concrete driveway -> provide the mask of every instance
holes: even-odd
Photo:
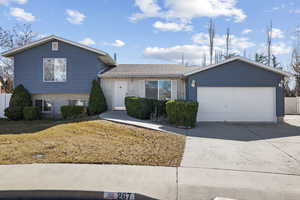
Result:
[[[241,124],[219,123],[200,123],[197,128],[190,130],[186,132],[187,136],[186,148],[181,166],[185,168],[191,168],[214,169],[254,172],[274,173],[279,174],[296,175],[300,175],[300,116],[286,116],[284,122],[276,124]]]
[[[300,195],[300,116],[286,116],[284,122],[276,124],[249,124],[211,123],[199,123],[196,129],[181,129],[170,126],[166,124],[160,124],[149,121],[138,120],[131,117],[127,116],[125,112],[114,112],[103,113],[100,118],[116,122],[148,128],[156,130],[187,135],[186,146],[181,167],[178,167],[176,172],[177,194],[176,199],[185,200],[210,200],[216,197],[225,197],[235,199],[251,200],[255,199],[260,200],[264,200],[268,199],[277,200],[287,199],[292,200],[298,200]]]

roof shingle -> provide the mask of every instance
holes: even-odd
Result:
[[[141,77],[139,78],[154,77],[165,77],[174,78],[183,77],[184,74],[195,70],[200,69],[200,67],[189,67],[181,65],[175,64],[120,64],[114,68],[100,75],[100,77],[109,78],[131,78],[137,77],[135,78]]]

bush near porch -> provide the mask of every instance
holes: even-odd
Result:
[[[190,101],[175,100],[171,100],[166,103],[166,109],[169,122],[169,123],[174,124],[177,126],[183,126],[188,128],[193,127],[195,127],[196,123],[197,114],[198,108],[198,102]]]
[[[188,128],[195,127],[196,123],[197,114],[198,108],[198,102],[191,101],[175,100],[164,101],[162,100],[156,100],[137,97],[125,97],[125,104],[128,115],[138,119],[142,119],[142,120],[151,118],[151,116],[156,115],[156,117],[165,116],[168,118],[169,123],[178,126],[183,126]]]
[[[162,116],[166,116],[166,102],[168,101],[162,100],[149,99],[137,97],[125,97],[125,104],[127,112],[128,115],[139,119],[150,119],[151,117],[156,118],[158,118]]]

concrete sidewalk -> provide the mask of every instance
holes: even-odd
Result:
[[[235,171],[198,168],[182,168],[139,166],[111,165],[66,164],[31,164],[29,165],[4,165],[0,166],[0,198],[1,196],[1,191],[12,190],[75,190],[101,192],[105,191],[110,192],[130,192],[140,194],[153,199],[174,200],[210,200],[218,196],[237,199],[250,200],[261,200],[265,199],[280,200],[285,199],[294,200],[298,200],[300,195],[300,176],[296,176],[280,174]]]

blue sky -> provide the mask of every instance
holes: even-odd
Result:
[[[224,36],[227,26],[232,30],[231,52],[243,52],[245,48],[247,55],[253,57],[254,52],[264,52],[264,46],[266,39],[266,27],[272,19],[274,28],[273,37],[273,53],[277,55],[283,63],[289,63],[289,54],[294,42],[293,38],[295,30],[300,23],[300,0],[189,0],[72,0],[0,0],[0,27],[8,28],[17,23],[31,23],[33,30],[37,32],[42,36],[53,34],[75,41],[84,43],[112,54],[117,53],[119,63],[179,63],[183,52],[187,61],[191,64],[201,64],[203,55],[207,53],[207,25],[210,17],[214,19],[216,26],[216,48],[220,51],[224,49]]]

